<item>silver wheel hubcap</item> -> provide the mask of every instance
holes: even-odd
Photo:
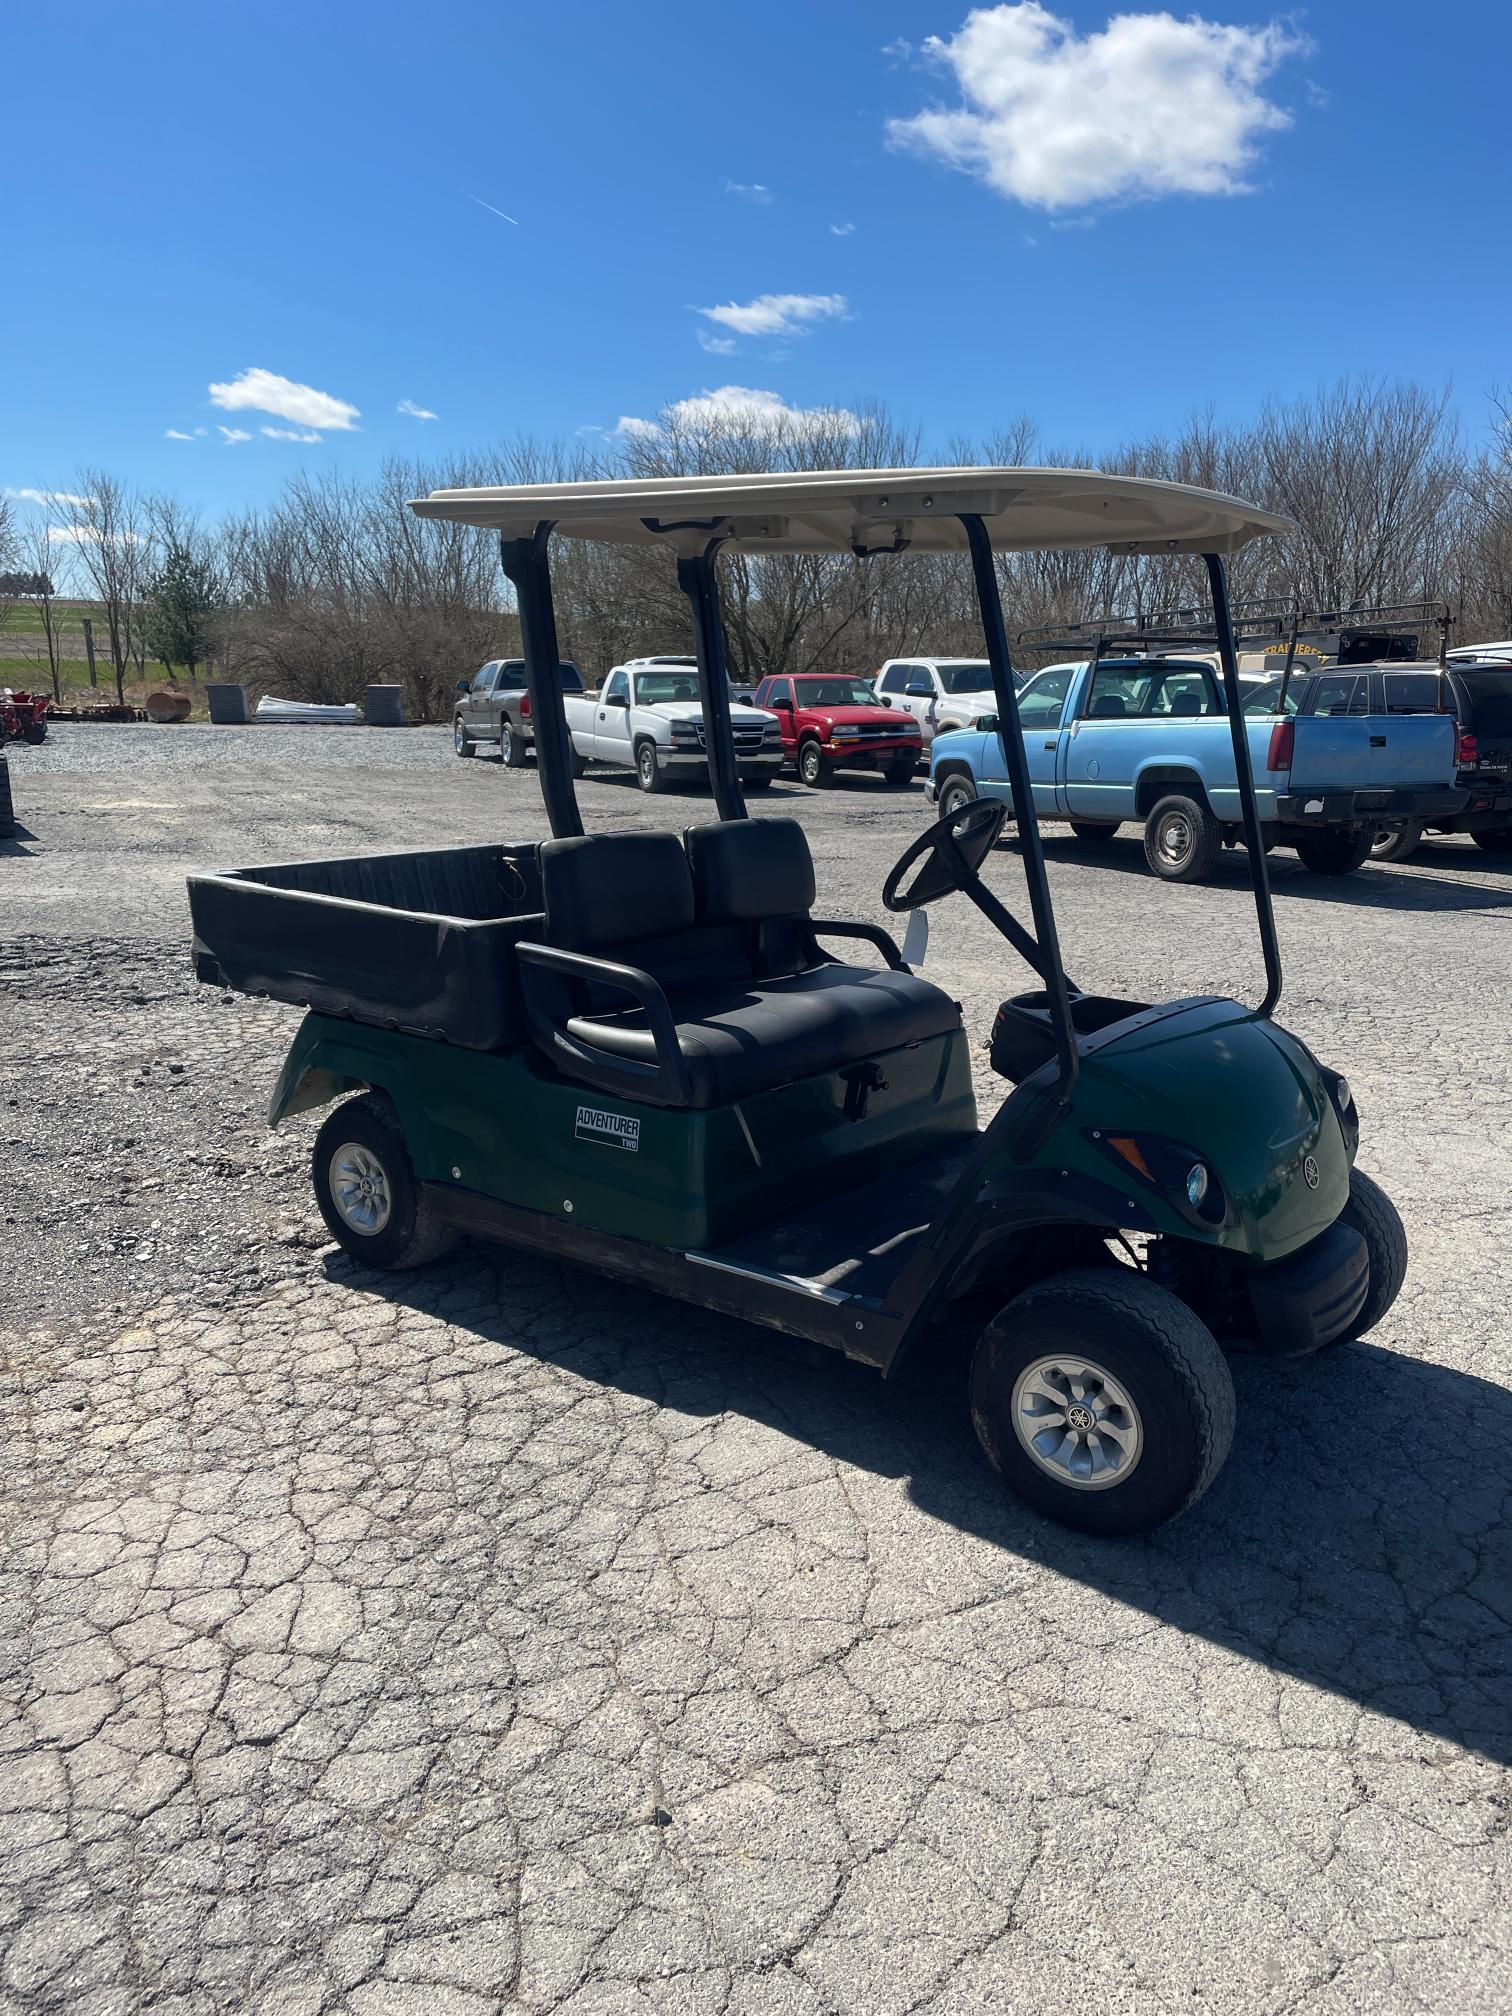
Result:
[[[1124,1481],[1140,1461],[1143,1439],[1140,1417],[1129,1394],[1109,1372],[1081,1356],[1054,1356],[1038,1359],[1020,1374],[1013,1389],[1011,1409],[1015,1434],[1032,1461],[1059,1483],[1078,1490],[1100,1490]]]
[[[454,745],[459,754],[464,747],[466,742],[466,736],[461,721],[457,720],[454,724]]]
[[[1178,864],[1186,858],[1191,849],[1191,831],[1189,823],[1183,815],[1172,815],[1162,822],[1158,837],[1158,847],[1163,858],[1174,864]]]
[[[372,1151],[361,1143],[347,1142],[338,1147],[331,1157],[329,1168],[330,1191],[338,1214],[348,1227],[365,1236],[373,1236],[382,1231],[391,1217],[392,1201],[386,1171]]]

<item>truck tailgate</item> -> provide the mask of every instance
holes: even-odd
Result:
[[[1446,714],[1394,715],[1294,716],[1295,736],[1289,787],[1294,791],[1393,790],[1416,787],[1452,787],[1456,778],[1456,723]]]

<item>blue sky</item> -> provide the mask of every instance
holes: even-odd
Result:
[[[934,447],[1032,412],[1052,442],[1098,443],[1169,425],[1207,401],[1232,418],[1345,373],[1409,375],[1451,387],[1472,432],[1491,384],[1512,382],[1505,79],[1512,43],[1507,7],[1453,0],[1427,13],[1400,0],[1322,0],[1300,15],[1207,4],[1199,24],[1144,14],[1110,32],[1106,5],[1006,6],[968,29],[962,0],[726,4],[376,5],[98,5],[11,14],[6,31],[7,310],[0,338],[0,486],[60,485],[86,459],[214,510],[269,498],[298,466],[368,469],[389,451],[453,453],[523,431],[550,438],[653,416],[665,402],[743,386],[796,408],[883,398]]]

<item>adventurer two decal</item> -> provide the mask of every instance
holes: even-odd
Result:
[[[592,1140],[630,1152],[639,1152],[640,1119],[579,1104],[576,1116],[575,1137],[580,1140]]]

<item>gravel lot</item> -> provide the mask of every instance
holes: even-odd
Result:
[[[365,1277],[327,1245],[307,1187],[308,1116],[268,1136],[261,1113],[295,1014],[193,986],[182,878],[193,867],[545,832],[533,775],[453,759],[446,730],[64,729],[10,759],[22,837],[0,847],[6,1451],[0,2009],[167,2016],[500,2016],[516,2010],[735,2016],[1000,2010],[1506,2011],[1512,1955],[1511,1343],[1507,1336],[1512,877],[1461,842],[1330,885],[1273,855],[1290,1024],[1357,1086],[1368,1165],[1397,1196],[1414,1246],[1407,1289],[1375,1337],[1292,1368],[1239,1362],[1240,1434],[1220,1483],[1188,1520],[1146,1542],[1097,1546],[1038,1523],[999,1494],[969,1434],[958,1369],[889,1386],[814,1349],[561,1268],[480,1249],[413,1277]],[[1154,884],[1132,836],[1095,862],[1049,841],[1066,960],[1081,983],[1114,992],[1259,991],[1243,856],[1208,890]],[[814,844],[823,909],[881,920],[881,877],[927,816],[923,797],[858,779],[819,795],[780,785],[760,807],[800,815]],[[937,908],[928,970],[964,1001],[989,1102],[984,1043],[996,1000],[1026,982],[974,910]],[[706,808],[606,778],[580,787],[590,825],[687,824]],[[1022,881],[1007,849],[988,878],[1011,901]]]

